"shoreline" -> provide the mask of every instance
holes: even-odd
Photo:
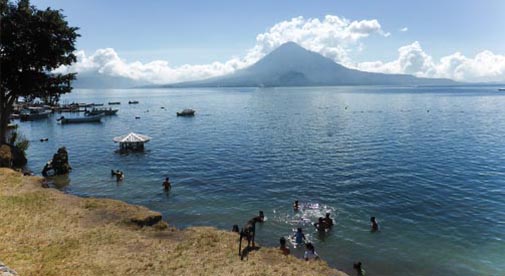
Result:
[[[10,169],[0,168],[0,215],[4,221],[0,226],[0,261],[21,275],[65,275],[69,274],[90,275],[108,274],[113,275],[138,274],[159,275],[298,275],[348,275],[331,267],[324,261],[305,261],[292,256],[283,256],[277,248],[260,247],[260,249],[251,251],[242,262],[238,254],[238,234],[209,227],[190,227],[186,229],[176,229],[163,220],[161,214],[142,206],[128,204],[121,201],[110,199],[84,198],[62,192],[52,188],[42,188],[43,178],[34,176],[25,176]]]

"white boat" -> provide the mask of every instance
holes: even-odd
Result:
[[[51,113],[51,111],[47,110],[43,107],[28,107],[28,108],[21,110],[19,116],[22,121],[34,120],[47,118]]]

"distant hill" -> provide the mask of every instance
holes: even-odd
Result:
[[[397,74],[387,74],[366,72],[348,68],[336,63],[332,60],[321,55],[303,48],[294,42],[287,42],[279,47],[251,66],[228,75],[202,80],[156,86],[157,87],[245,87],[308,86],[327,86],[350,85],[453,85],[458,83],[448,79],[440,79],[418,78],[411,75]]]
[[[136,87],[148,84],[145,82],[141,82],[129,79],[130,78],[109,76],[103,74],[95,73],[80,73],[76,75],[76,80],[71,83],[74,88],[89,89],[119,89]]]

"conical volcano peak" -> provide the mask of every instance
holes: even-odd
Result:
[[[177,84],[172,86],[257,86],[261,87],[268,86],[322,86],[345,85],[442,85],[454,83],[446,79],[427,79],[419,78],[409,75],[400,75],[365,72],[345,67],[337,63],[333,60],[324,56],[319,53],[308,50],[294,42],[290,41],[282,44],[254,64],[248,67],[237,71],[231,74],[199,81]]]

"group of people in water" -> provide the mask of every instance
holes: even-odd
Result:
[[[320,259],[316,251],[314,246],[311,242],[307,242],[307,238],[306,238],[302,228],[298,227],[295,233],[291,238],[293,239],[292,242],[297,245],[305,244],[305,249],[303,259],[307,261]],[[325,217],[319,217],[317,222],[313,223],[314,227],[319,231],[326,232],[334,226],[334,220],[330,217],[330,213],[326,213]],[[291,251],[287,244],[287,240],[285,237],[281,237],[279,241],[279,249],[283,255],[290,255]],[[358,276],[362,276],[365,275],[365,270],[364,270],[361,262],[357,262],[353,264],[353,268],[357,273]],[[371,232],[375,232],[379,231],[379,225],[375,217],[370,217],[370,228]],[[293,209],[296,213],[301,209],[298,199],[293,204]],[[239,230],[237,225],[234,225],[233,231],[239,232]]]
[[[111,173],[111,175],[112,177],[116,177],[116,181],[118,182],[123,181],[125,176],[123,171],[117,170],[113,170],[112,168]],[[170,191],[171,189],[171,183],[168,176],[167,176],[162,184],[162,185],[165,191]]]

